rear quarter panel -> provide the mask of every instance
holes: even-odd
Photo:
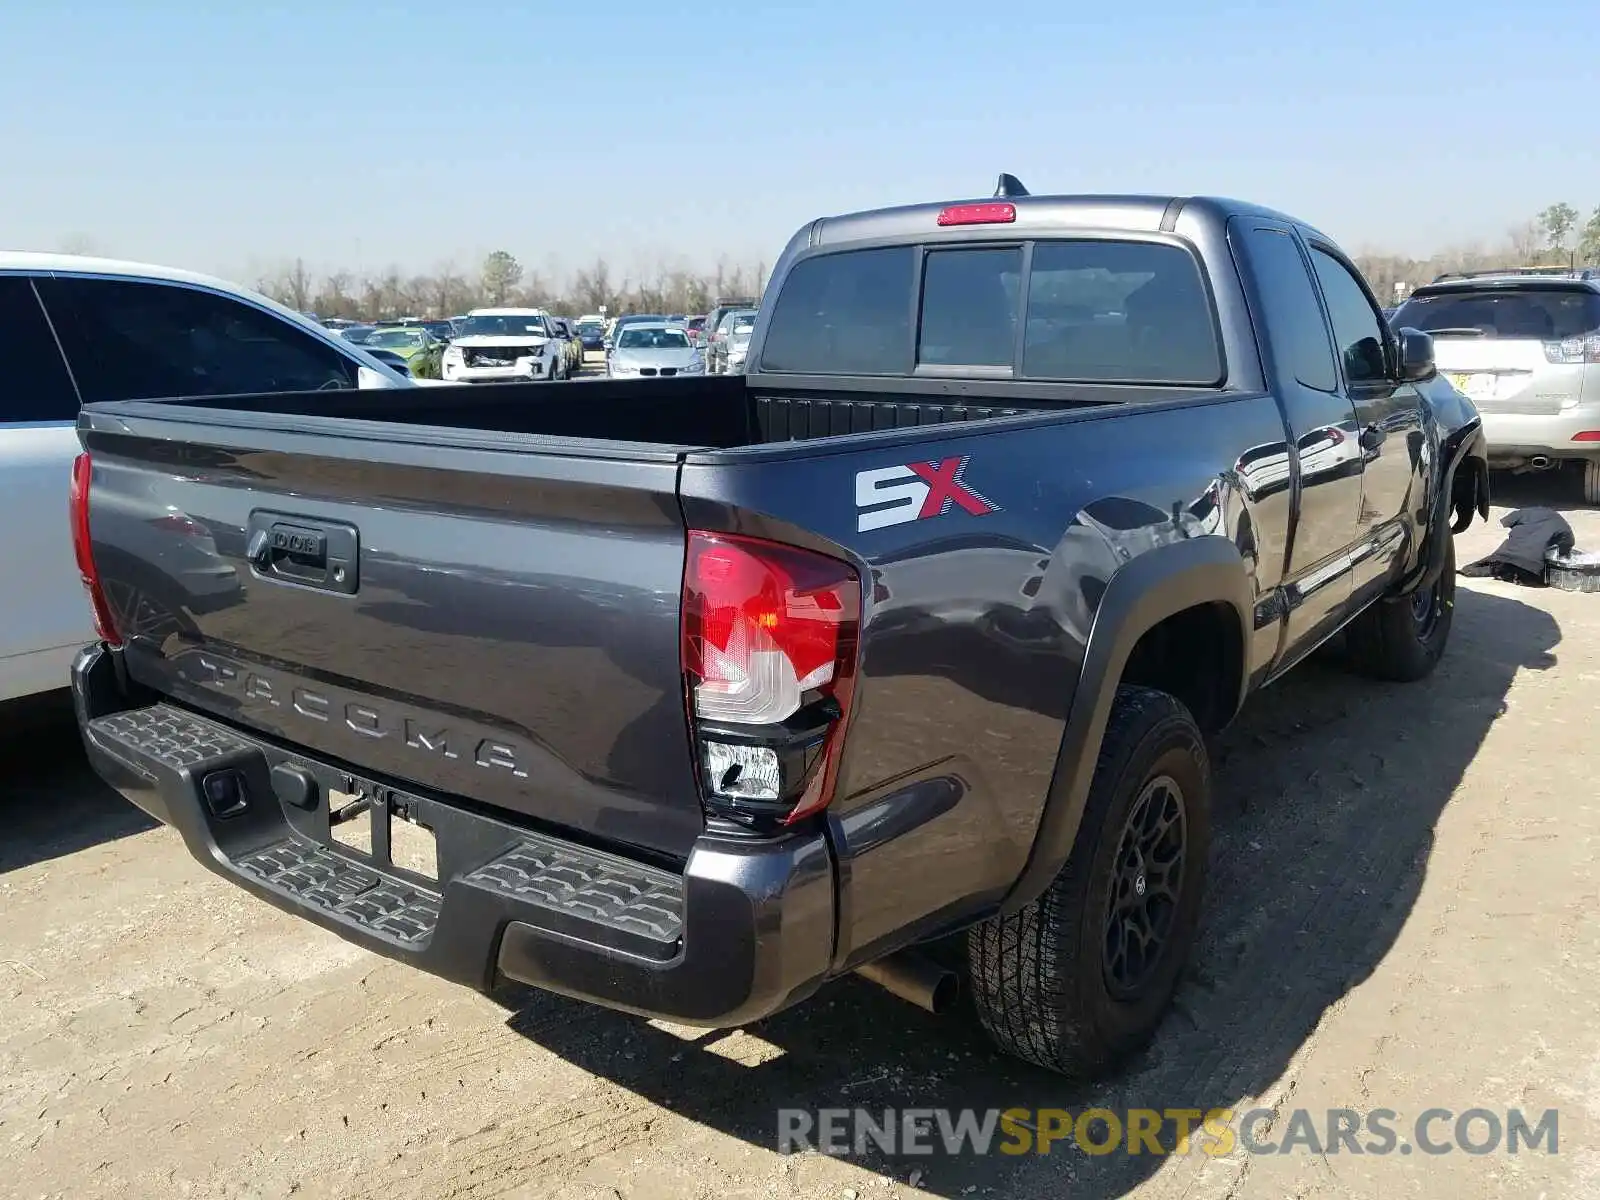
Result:
[[[971,425],[966,431],[871,434],[834,449],[821,440],[806,454],[793,443],[686,462],[680,487],[689,527],[747,533],[805,545],[853,561],[865,582],[861,666],[838,792],[828,815],[841,866],[839,965],[851,965],[920,929],[948,925],[995,903],[1019,877],[1033,844],[1101,599],[1116,571],[1134,558],[1192,538],[1217,538],[1236,554],[1252,600],[1281,577],[1290,492],[1247,498],[1234,470],[1242,450],[1284,440],[1282,419],[1273,399],[1261,395],[1182,404],[1095,409]],[[857,503],[858,475],[917,464],[962,462],[960,478],[989,508],[978,514],[952,502],[946,512],[872,528]],[[1246,647],[1252,673],[1264,670],[1276,648],[1275,627]]]

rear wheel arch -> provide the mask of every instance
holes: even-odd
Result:
[[[1226,726],[1238,709],[1245,669],[1246,634],[1232,604],[1227,599],[1202,602],[1164,617],[1142,633],[1129,654],[1118,683],[1166,692],[1185,704],[1201,730],[1210,735]]]
[[[1254,602],[1249,572],[1232,540],[1209,536],[1174,542],[1140,555],[1115,572],[1099,602],[1070,707],[1054,771],[1027,863],[1001,905],[1002,913],[1017,912],[1039,896],[1064,865],[1075,842],[1117,688],[1131,683],[1168,692],[1189,706],[1199,704],[1196,720],[1208,731],[1225,726],[1242,704],[1249,674],[1246,659],[1253,623]],[[1185,660],[1165,662],[1159,648],[1179,634],[1215,637],[1221,646],[1185,647]],[[1220,670],[1221,681],[1206,676]],[[1210,661],[1209,673],[1199,665]]]

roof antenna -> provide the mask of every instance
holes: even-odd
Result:
[[[1015,176],[1007,173],[1000,173],[995,197],[1022,197],[1031,195],[1025,187]]]

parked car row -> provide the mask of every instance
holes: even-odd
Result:
[[[566,318],[538,308],[484,308],[450,318],[430,319],[408,316],[385,322],[365,323],[334,317],[320,322],[349,343],[360,345],[402,374],[451,382],[493,382],[573,378],[581,373],[586,352],[603,351],[607,377],[663,378],[681,374],[736,374],[742,371],[757,312],[755,301],[725,299],[704,315],[634,313],[611,317],[596,313]],[[626,329],[647,327],[650,334],[622,338]],[[301,313],[307,319],[318,320],[314,313]]]
[[[443,321],[404,317],[393,323],[369,325],[340,321],[327,323],[340,337],[375,354],[389,354],[400,360],[393,365],[411,375],[454,382],[481,382],[536,379],[555,380],[573,377],[581,371],[584,351],[573,321],[536,308],[485,308]]]

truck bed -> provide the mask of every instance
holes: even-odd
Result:
[[[375,421],[415,426],[580,439],[689,449],[724,449],[1005,417],[1120,401],[1170,400],[1182,395],[1174,389],[1124,389],[1106,396],[1107,389],[1086,389],[1082,398],[1063,398],[1058,384],[1041,397],[1019,395],[1015,403],[995,404],[992,382],[982,386],[989,396],[966,398],[972,381],[896,381],[877,390],[847,390],[831,379],[826,387],[750,388],[742,375],[641,381],[609,380],[435,387],[407,390],[282,393],[205,399],[206,409]]]
[[[1068,415],[1062,402],[1009,405],[927,393],[928,380],[884,381],[882,390],[754,388],[738,377],[316,392],[88,405],[78,430],[94,462],[92,540],[104,583],[123,607],[128,675],[151,692],[334,761],[661,861],[681,861],[705,825],[683,715],[679,617],[686,528],[733,529],[837,555],[858,503],[854,460],[818,473],[811,455],[790,451],[796,441],[834,438],[827,450],[848,456],[854,434],[945,441],[932,427],[981,421],[1031,442],[1029,423],[1110,415],[1114,405]],[[799,496],[832,514],[808,527],[778,518]],[[871,437],[870,464],[882,470],[885,445]]]

